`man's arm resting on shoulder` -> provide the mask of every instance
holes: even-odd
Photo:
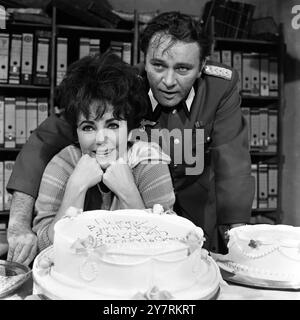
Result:
[[[29,265],[32,260],[34,259],[37,252],[37,236],[33,233],[31,228],[32,220],[32,216],[35,200],[34,198],[29,195],[20,192],[14,191],[10,211],[10,213],[7,236],[9,248],[7,259],[13,261]]]

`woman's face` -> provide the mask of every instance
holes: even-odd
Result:
[[[113,106],[109,105],[101,118],[96,119],[96,113],[92,111],[97,107],[99,102],[95,101],[90,105],[91,114],[89,119],[87,119],[81,114],[79,117],[77,124],[77,131],[79,143],[83,154],[87,153],[91,156],[96,158],[102,169],[106,169],[113,161],[115,161],[121,157],[125,157],[127,150],[128,134],[127,121],[115,119],[113,115]]]

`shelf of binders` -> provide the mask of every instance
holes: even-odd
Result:
[[[77,31],[98,32],[110,34],[116,34],[129,35],[133,35],[134,31],[132,28],[132,30],[128,29],[121,29],[109,28],[111,29],[106,28],[94,27],[85,26],[69,25],[57,24],[56,27],[56,29],[76,31]]]
[[[54,50],[53,51],[53,55],[56,59],[53,59],[53,75],[55,79],[54,86],[58,85],[66,71],[66,67],[70,64],[83,56],[99,53],[101,54],[109,49],[116,53],[124,61],[130,64],[136,64],[138,60],[138,15],[136,11],[134,14],[133,28],[129,29],[106,28],[100,27],[95,27],[83,25],[72,25],[56,23],[57,13],[55,5],[52,9],[52,30],[53,38],[52,38]]]
[[[51,60],[50,49],[52,34],[52,25],[50,24],[12,22],[8,21],[6,29],[0,31],[0,62],[1,66],[0,75],[0,140],[1,160],[6,161],[13,161],[20,150],[21,146],[25,144],[31,133],[38,125],[48,117],[49,111],[49,104],[51,96],[51,84],[50,80]]]
[[[232,38],[220,37],[216,37],[214,38],[216,42],[224,43],[235,44],[235,43],[241,45],[241,44],[248,45],[255,45],[274,46],[278,46],[278,41],[269,41],[256,39],[242,38]]]
[[[9,89],[24,89],[28,90],[45,91],[49,91],[51,86],[30,85],[32,84],[16,84],[4,83],[0,83],[0,87],[2,90]]]
[[[13,21],[13,22],[8,21],[7,25],[7,29],[18,29],[22,28],[33,29],[47,29],[51,30],[51,24],[32,23],[26,22],[17,22]]]
[[[254,208],[256,209],[252,209],[252,213],[254,214],[258,214],[264,212],[268,213],[266,212],[272,213],[278,209],[276,208]]]
[[[274,102],[279,101],[279,97],[277,96],[254,96],[246,95],[242,93],[241,94],[243,100],[243,104],[246,103],[244,104],[254,103],[252,102],[259,103]]]
[[[252,207],[252,212],[251,223],[280,223],[281,219],[281,193],[282,165],[283,161],[281,141],[281,118],[284,104],[283,87],[284,83],[283,76],[283,66],[285,50],[282,33],[282,26],[280,26],[278,36],[275,41],[269,41],[250,39],[236,39],[216,37],[214,43],[214,49],[211,56],[211,60],[220,62],[236,69],[239,75],[239,80],[238,85],[241,96],[241,108],[248,125],[249,130],[248,135],[251,159],[251,173],[255,181],[255,195]]]
[[[14,161],[15,157],[11,157],[7,159],[1,159],[0,164],[0,220],[2,216],[4,218],[8,216],[11,200],[11,195],[7,192],[6,187],[8,181],[11,175],[14,164]]]
[[[22,147],[22,146],[17,147],[13,148],[9,148],[1,147],[0,145],[0,152],[5,152],[3,151],[8,152],[10,152],[15,153],[20,151]]]
[[[261,208],[257,209],[252,209],[252,215],[250,219],[250,224],[277,224],[281,222],[282,214],[281,212],[277,212],[279,211],[278,208],[271,209],[267,208]]]
[[[61,81],[66,71],[68,65],[77,60],[87,55],[101,54],[109,49],[119,56],[122,60],[130,64],[134,64],[136,60],[135,47],[135,34],[133,30],[113,29],[109,29],[94,27],[81,26],[63,25],[59,24],[55,26],[54,33],[55,41],[54,77],[55,77],[54,85],[57,86]]]
[[[251,157],[269,157],[273,158],[274,157],[279,157],[278,152],[271,152],[255,150],[250,150],[250,153]]]
[[[5,30],[0,32],[0,44],[1,50],[0,61],[1,65],[0,76],[0,85],[7,88],[11,86],[16,89],[23,89],[27,87],[30,89],[43,89],[42,87],[50,88],[50,47],[52,34],[50,29],[42,29],[22,24],[18,25],[13,24],[8,26]]]
[[[246,51],[244,50],[251,52],[271,52],[274,50],[278,50],[281,44],[280,43],[280,37],[278,37],[278,41],[269,41],[253,39],[241,39],[223,38],[217,37],[213,40],[215,40],[215,47],[222,47],[223,50],[227,50],[241,51],[239,50]]]

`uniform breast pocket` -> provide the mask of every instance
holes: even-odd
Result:
[[[213,122],[200,126],[196,124],[193,130],[192,141],[192,153],[190,156],[191,162],[194,168],[192,169],[190,174],[194,175],[198,175],[202,173],[204,169],[210,162],[210,157],[209,148],[211,141],[211,135],[213,126]]]
[[[212,134],[213,126],[213,122],[210,122],[204,125],[204,142],[207,147],[212,141]]]
[[[193,147],[193,152],[197,151],[196,150],[196,146],[199,146],[200,142],[201,143],[204,145],[204,152],[208,152],[209,147],[212,141],[212,137],[211,139],[213,127],[213,122],[205,123],[207,124],[202,124],[200,120],[200,125],[199,122],[196,122],[193,132],[193,139],[192,143]],[[200,135],[199,133],[199,130],[202,131]]]

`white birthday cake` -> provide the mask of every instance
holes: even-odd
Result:
[[[296,227],[285,225],[273,225],[261,224],[259,225],[247,225],[231,229],[228,233],[229,237],[228,248],[228,254],[220,258],[220,256],[216,259],[220,267],[228,271],[232,271],[240,275],[250,276],[256,279],[270,280],[271,285],[275,281],[280,287],[280,282],[290,284],[292,288],[294,285],[300,288],[300,227]]]
[[[211,299],[218,293],[220,276],[218,267],[214,261],[202,247],[204,239],[202,229],[194,225],[191,221],[175,215],[150,213],[143,210],[121,210],[111,211],[97,210],[84,212],[80,214],[71,213],[56,223],[54,241],[53,245],[40,253],[35,260],[33,265],[34,293],[43,294],[51,299],[126,299]]]

